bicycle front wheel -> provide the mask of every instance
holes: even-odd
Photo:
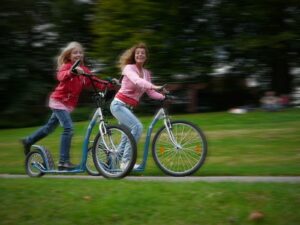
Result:
[[[136,161],[137,153],[137,149],[135,140],[130,131],[126,127],[119,125],[115,125],[106,127],[107,133],[102,136],[99,132],[95,138],[93,148],[93,158],[95,166],[102,175],[107,178],[122,178],[126,176],[132,169]],[[126,155],[126,163],[124,163],[124,155]]]
[[[153,140],[152,149],[152,155],[157,166],[166,174],[173,176],[187,176],[192,174],[196,172],[203,164],[205,160],[207,152],[207,143],[206,138],[204,134],[199,127],[190,122],[184,121],[172,121],[171,126],[170,132],[169,134],[165,126],[160,129],[156,134]]]

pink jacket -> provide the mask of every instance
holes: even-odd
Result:
[[[58,86],[55,89],[52,93],[51,92],[50,98],[55,99],[55,100],[60,102],[68,108],[74,108],[77,104],[79,96],[84,87],[85,88],[91,87],[91,83],[88,77],[80,76],[72,73],[71,70],[72,65],[71,63],[67,63],[67,64],[62,65],[57,74],[57,78],[59,82]],[[104,89],[106,85],[101,83],[95,82],[95,86],[99,89],[102,90]],[[87,73],[91,74],[91,71],[86,67],[82,65],[81,66],[85,73]],[[98,78],[94,77],[92,79],[99,80]],[[112,85],[108,84],[110,89],[111,87],[112,89]]]
[[[164,99],[164,95],[163,95],[152,89],[153,85],[151,82],[151,75],[149,70],[143,68],[143,72],[144,78],[139,77],[138,72],[139,74],[138,69],[136,65],[134,64],[129,64],[124,67],[124,68],[122,72],[123,78],[121,87],[115,97],[130,105],[135,106],[137,105],[142,95],[146,92],[149,97],[153,99],[160,100]]]

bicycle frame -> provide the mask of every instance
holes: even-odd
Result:
[[[182,148],[176,141],[171,130],[171,124],[170,119],[164,107],[161,107],[155,115],[151,123],[148,128],[147,133],[145,140],[144,148],[143,157],[142,163],[136,168],[132,170],[135,172],[142,172],[145,170],[148,157],[149,148],[151,140],[151,135],[154,127],[157,123],[159,120],[163,119],[164,121],[164,125],[166,128],[169,135],[169,138],[176,148],[180,149]]]

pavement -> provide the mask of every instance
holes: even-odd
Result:
[[[254,183],[286,183],[300,183],[300,176],[201,176],[203,177],[197,176],[180,177],[162,176],[128,176],[122,179],[125,180],[133,181],[166,182],[231,182]],[[45,178],[58,179],[88,179],[102,180],[107,179],[101,176],[75,175],[44,175],[41,179]],[[0,174],[0,178],[13,179],[35,179],[22,174]]]

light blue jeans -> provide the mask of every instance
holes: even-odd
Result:
[[[32,145],[35,143],[48,135],[53,132],[58,125],[59,123],[63,128],[63,132],[61,136],[60,151],[60,162],[69,162],[70,158],[70,151],[71,141],[73,134],[73,125],[71,117],[69,112],[65,110],[53,109],[52,110],[53,112],[47,123],[35,132],[26,138],[25,139],[26,144]]]
[[[110,107],[111,112],[115,118],[119,121],[120,124],[126,126],[131,132],[136,142],[137,143],[141,136],[143,130],[143,126],[139,120],[127,106],[126,104],[121,102],[114,99],[111,104]],[[122,160],[124,161],[129,160],[130,156],[130,152],[128,140],[124,138],[122,138],[119,148],[123,156]]]

